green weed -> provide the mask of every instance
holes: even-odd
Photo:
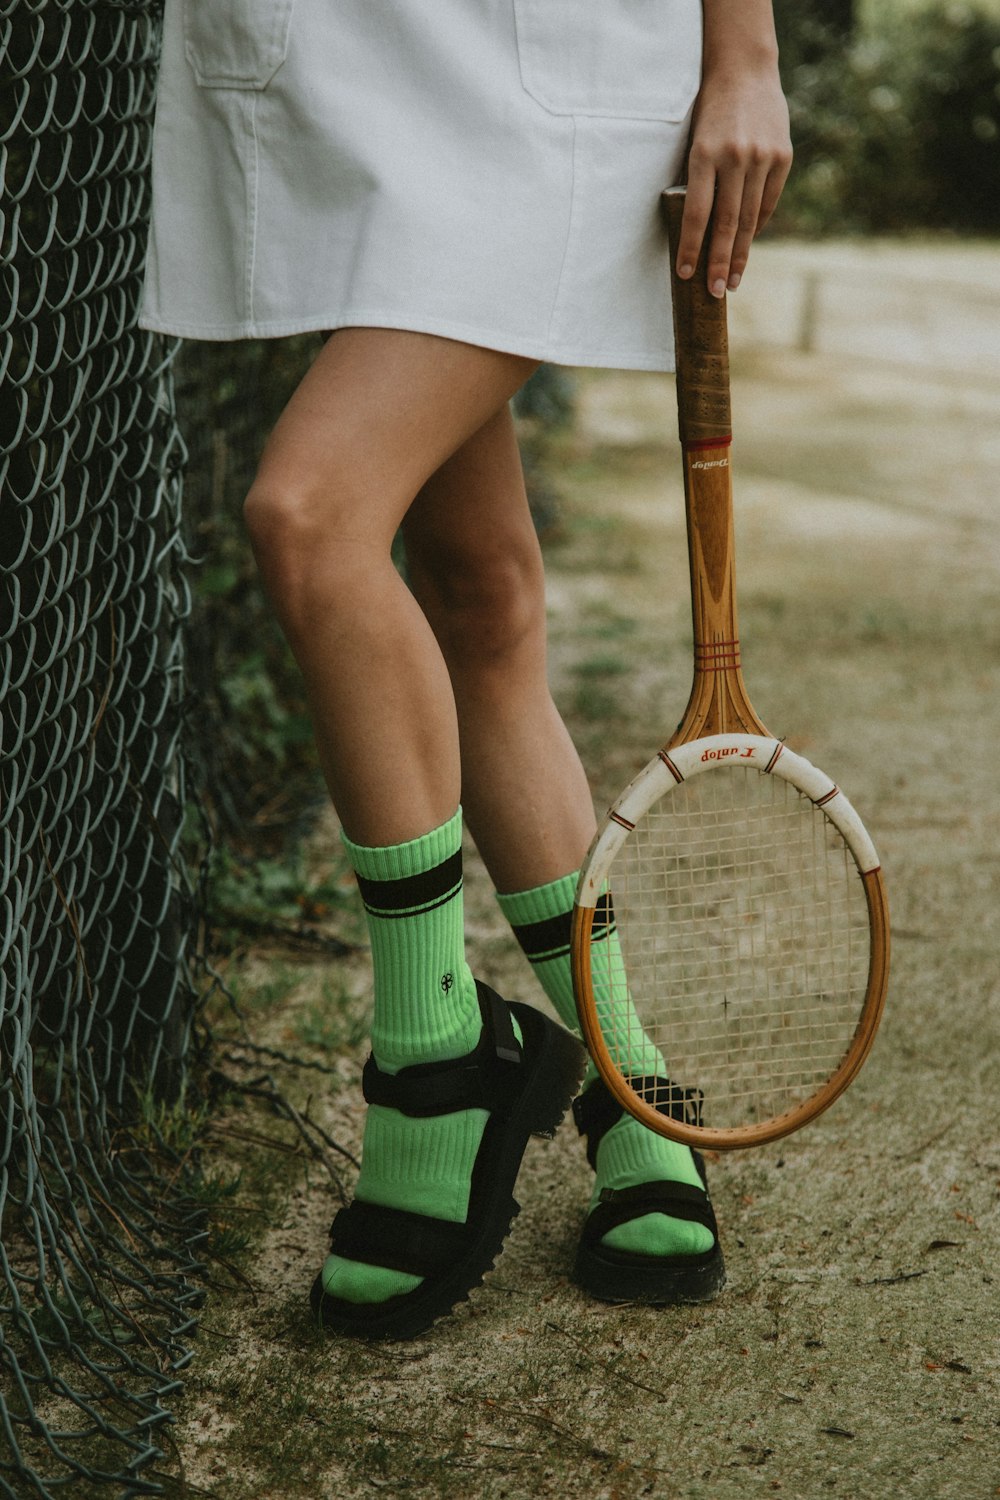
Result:
[[[367,1009],[359,1010],[353,1007],[351,999],[342,986],[335,986],[329,978],[322,984],[320,998],[312,1002],[294,1024],[295,1035],[302,1044],[325,1053],[354,1050],[362,1045],[370,1029],[370,1016]]]

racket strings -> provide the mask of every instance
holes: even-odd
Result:
[[[637,1070],[635,1019],[677,1083],[703,1091],[705,1124],[725,1128],[776,1115],[809,1097],[835,1072],[854,1035],[867,986],[870,925],[863,888],[849,848],[831,820],[785,780],[751,771],[723,768],[705,773],[658,800],[626,840],[609,874],[620,945],[607,945],[596,960],[608,965],[601,991],[620,998],[617,1020],[612,1002],[600,1022],[615,1065],[625,1077]]]

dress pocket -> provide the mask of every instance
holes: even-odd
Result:
[[[291,18],[295,0],[183,0],[183,26],[185,53],[199,86],[209,88],[260,90],[266,87],[283,63],[287,52]]]
[[[548,111],[556,114],[680,120],[686,116],[700,83],[702,24],[702,0],[514,0],[519,60],[523,88]]]

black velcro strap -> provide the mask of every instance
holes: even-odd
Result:
[[[614,1228],[647,1214],[659,1213],[675,1219],[701,1224],[717,1238],[718,1234],[716,1218],[707,1194],[703,1189],[682,1183],[665,1181],[652,1181],[628,1188],[617,1190],[605,1189],[586,1222],[583,1234],[585,1243],[595,1244]]]
[[[331,1228],[331,1252],[348,1260],[424,1277],[437,1275],[450,1268],[465,1251],[468,1234],[468,1224],[437,1219],[356,1199],[349,1207],[338,1212]]]
[[[410,1117],[429,1117],[469,1109],[490,1109],[493,1092],[490,1079],[485,1077],[477,1065],[466,1060],[437,1065],[432,1069],[420,1064],[420,1070],[408,1068],[392,1076],[380,1070],[373,1056],[369,1056],[363,1070],[362,1079],[363,1094],[367,1103],[393,1108]]]
[[[413,1065],[391,1075],[381,1070],[372,1054],[368,1057],[361,1080],[366,1103],[388,1107],[414,1118],[429,1117],[471,1109],[483,1109],[503,1119],[515,1092],[511,1085],[511,1068],[520,1065],[523,1053],[515,1034],[508,1006],[491,988],[476,982],[484,1028],[475,1050],[456,1060]]]
[[[514,1030],[510,1008],[498,994],[481,981],[477,981],[477,992],[483,1016],[484,1032],[481,1045],[499,1061],[508,1063],[519,1064],[522,1058],[522,1050]]]
[[[701,1128],[702,1122],[704,1094],[700,1089],[684,1087],[663,1076],[629,1077],[630,1087],[639,1094],[660,1113],[679,1122]]]
[[[573,1112],[579,1133],[587,1136],[587,1153],[591,1166],[596,1168],[597,1149],[604,1135],[623,1116],[623,1108],[610,1092],[602,1079],[597,1079],[574,1101]],[[663,1115],[684,1123],[701,1127],[703,1095],[700,1090],[685,1088],[662,1076],[629,1077],[629,1086]]]
[[[597,1078],[573,1103],[573,1115],[579,1134],[587,1136],[587,1154],[591,1167],[596,1170],[596,1154],[603,1136],[622,1118],[623,1109],[601,1080]]]

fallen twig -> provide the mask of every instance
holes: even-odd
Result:
[[[567,1330],[551,1321],[547,1321],[545,1326],[558,1333],[572,1342],[593,1361],[599,1365],[616,1380],[622,1380],[638,1388],[656,1395],[663,1400],[668,1399],[667,1393],[638,1380],[597,1356],[587,1349],[581,1340]]]

